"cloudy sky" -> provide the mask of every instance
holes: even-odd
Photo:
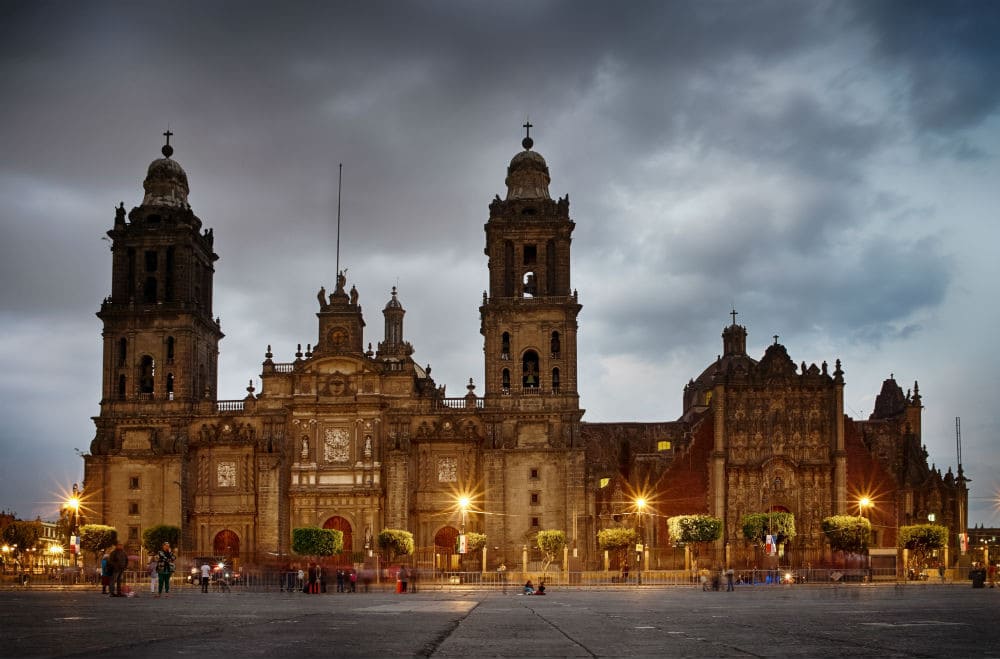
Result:
[[[1000,527],[997,376],[1000,167],[1000,5],[988,2],[788,2],[354,2],[257,4],[237,2],[0,2],[0,195],[4,233],[0,248],[0,414],[0,508],[54,519],[60,494],[80,479],[100,400],[101,326],[94,314],[110,289],[111,258],[105,236],[119,201],[139,205],[146,167],[158,154],[166,127],[190,182],[192,207],[216,236],[215,310],[222,320],[220,398],[241,399],[271,343],[277,361],[292,361],[297,343],[316,342],[316,290],[334,287],[338,163],[343,163],[341,265],[362,296],[371,343],[382,339],[382,308],[397,283],[415,356],[456,397],[483,374],[478,308],[487,280],[483,225],[530,116],[536,147],[551,167],[553,197],[569,193],[574,221],[573,284],[580,294],[580,390],[588,421],[673,420],[680,414],[683,385],[717,356],[731,307],[749,331],[748,352],[758,358],[777,333],[795,362],[844,361],[847,414],[866,419],[883,380],[893,374],[906,390],[918,379],[925,408],[922,434],[932,463],[943,469],[956,466],[955,417],[962,418],[963,464],[971,481],[970,522]]]

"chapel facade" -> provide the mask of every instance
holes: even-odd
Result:
[[[251,383],[242,400],[218,400],[217,387],[221,323],[213,316],[214,237],[188,204],[188,176],[173,157],[168,130],[166,147],[147,169],[142,202],[130,211],[119,205],[109,235],[112,246],[112,290],[97,314],[103,325],[102,393],[84,478],[89,521],[112,525],[137,553],[143,529],[164,523],[182,528],[181,551],[195,555],[224,555],[258,565],[291,557],[291,529],[311,525],[344,532],[344,561],[365,560],[384,527],[411,530],[421,566],[456,568],[455,539],[463,529],[486,534],[491,569],[501,562],[516,564],[540,529],[564,530],[580,567],[599,567],[598,529],[629,524],[635,492],[649,492],[652,521],[644,529],[644,543],[662,547],[669,544],[665,520],[671,514],[709,513],[725,520],[724,544],[739,545],[739,519],[747,512],[776,509],[794,513],[801,529],[800,559],[821,563],[826,549],[818,526],[823,516],[849,511],[854,493],[877,485],[892,506],[880,528],[936,510],[948,526],[964,530],[965,477],[928,468],[920,442],[920,397],[887,380],[872,418],[856,422],[843,415],[844,374],[840,367],[795,365],[776,339],[759,361],[746,355],[746,329],[734,322],[723,331],[723,354],[685,388],[683,417],[664,423],[584,423],[577,383],[578,294],[572,286],[572,232],[568,196],[551,199],[549,167],[527,136],[507,168],[505,197],[492,200],[485,228],[488,284],[480,305],[485,375],[481,395],[470,379],[465,396],[449,398],[415,357],[404,330],[405,309],[394,287],[382,310],[383,336],[372,346],[357,288],[338,272],[333,291],[317,293],[316,336],[289,361],[276,361],[270,345],[261,364],[259,393]],[[472,499],[468,510],[458,510],[461,496]],[[895,542],[887,531],[880,542]]]

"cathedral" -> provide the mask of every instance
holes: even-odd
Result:
[[[636,499],[648,500],[649,522],[641,525],[648,567],[667,568],[674,550],[665,525],[670,514],[711,514],[724,520],[723,546],[741,556],[740,518],[749,512],[782,511],[794,514],[799,531],[787,548],[790,561],[821,563],[831,557],[818,527],[823,517],[857,510],[859,496],[872,496],[876,546],[893,547],[898,526],[936,516],[955,540],[966,525],[967,486],[960,465],[956,475],[929,467],[920,439],[921,399],[916,385],[905,394],[892,377],[886,381],[870,419],[856,422],[843,414],[844,374],[840,366],[795,364],[777,338],[758,361],[746,353],[747,329],[733,322],[723,330],[723,353],[685,387],[682,418],[664,423],[586,423],[577,388],[577,319],[582,307],[571,281],[571,220],[568,196],[551,198],[549,168],[528,135],[507,168],[506,195],[490,201],[485,229],[488,283],[480,304],[485,376],[480,393],[470,379],[465,396],[450,397],[415,360],[404,330],[405,308],[394,288],[384,306],[382,339],[366,338],[359,291],[339,272],[332,293],[321,287],[317,295],[315,341],[299,347],[292,362],[276,362],[269,345],[260,369],[260,392],[250,384],[242,400],[219,400],[217,363],[223,332],[213,313],[214,236],[188,204],[189,180],[174,156],[168,141],[146,172],[142,203],[128,211],[120,204],[108,234],[112,245],[111,291],[96,314],[103,324],[103,379],[95,436],[84,459],[88,522],[112,525],[136,554],[144,528],[164,524],[181,527],[181,552],[262,565],[290,558],[292,528],[315,526],[343,531],[345,564],[372,556],[375,536],[385,527],[412,531],[417,549],[414,561],[422,567],[457,568],[456,539],[462,531],[485,533],[490,565],[519,562],[539,530],[564,530],[575,567],[589,570],[603,566],[596,533],[603,528],[636,524]]]

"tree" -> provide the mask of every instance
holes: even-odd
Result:
[[[618,552],[619,562],[623,567],[628,564],[628,551],[635,546],[638,541],[638,534],[635,529],[629,528],[609,528],[598,531],[598,545],[602,550],[609,551]]]
[[[670,539],[674,542],[692,546],[692,554],[696,567],[699,550],[709,543],[717,541],[722,536],[722,519],[707,515],[683,515],[668,518],[668,530]]]
[[[470,532],[465,534],[466,536],[466,545],[467,555],[470,554],[481,551],[486,544],[487,536],[480,533]]]
[[[775,537],[775,543],[780,545],[796,536],[794,514],[786,512],[769,512],[767,513],[753,513],[745,515],[742,519],[742,530],[745,539],[759,546],[764,546],[767,534]]]
[[[824,518],[821,523],[822,529],[834,551],[857,554],[863,553],[867,550],[871,537],[871,524],[869,520],[861,517],[850,515],[839,515]]]
[[[538,532],[536,540],[538,548],[545,554],[546,561],[543,565],[543,578],[544,578],[550,565],[563,550],[566,545],[566,535],[564,531],[558,530],[544,530]]]
[[[292,535],[292,551],[297,554],[307,556],[328,556],[341,553],[343,549],[343,532],[339,530],[314,527],[293,528]]]
[[[95,561],[99,563],[101,554],[112,547],[117,543],[117,530],[113,527],[96,524],[90,524],[80,527],[80,540],[81,550],[94,553]]]
[[[945,526],[930,524],[900,526],[898,538],[898,546],[910,550],[908,569],[920,569],[924,567],[928,556],[935,550],[943,548],[947,544],[948,530]]]
[[[159,525],[145,529],[142,534],[142,547],[150,554],[155,554],[161,549],[164,542],[169,542],[172,548],[178,547],[181,531],[179,527],[167,525]]]
[[[2,535],[4,542],[12,547],[14,556],[16,562],[20,563],[22,556],[30,549],[35,549],[38,541],[42,534],[42,525],[40,521],[18,521],[12,522],[3,529]]]
[[[390,563],[394,562],[397,557],[413,554],[414,548],[413,534],[408,531],[396,529],[383,529],[377,537],[376,544],[386,557],[386,561]]]

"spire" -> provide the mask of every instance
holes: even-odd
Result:
[[[734,307],[730,313],[732,317],[732,324],[728,327],[724,329],[722,335],[724,345],[723,355],[746,355],[746,344],[747,332],[745,327],[736,324],[736,317],[738,313]]]

